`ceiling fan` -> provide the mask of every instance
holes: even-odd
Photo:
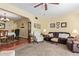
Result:
[[[36,5],[35,4],[34,8],[38,7],[42,5],[44,5],[46,11],[48,9],[47,5],[48,7],[48,4],[59,5],[59,3],[40,3]]]

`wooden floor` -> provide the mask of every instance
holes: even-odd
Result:
[[[20,39],[13,42],[4,44],[0,44],[0,51],[7,50],[13,50],[19,47],[25,45],[23,44],[28,44],[28,40],[24,38],[18,38]]]

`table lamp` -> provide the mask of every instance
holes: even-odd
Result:
[[[45,29],[43,29],[43,34],[47,35],[45,34],[47,34],[47,30]]]
[[[72,31],[72,36],[74,37],[79,34],[77,30],[76,29]]]

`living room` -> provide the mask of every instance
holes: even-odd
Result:
[[[45,36],[42,38],[46,37],[51,36],[47,33],[52,32],[61,32],[68,33],[71,35],[67,37],[68,40],[68,37],[73,37],[77,36],[79,32],[79,27],[78,29],[79,22],[78,24],[79,20],[78,20],[79,18],[79,14],[78,16],[79,10],[78,12],[79,8],[79,4],[74,4],[76,3],[72,4],[68,4],[58,3],[58,5],[53,6],[54,8],[53,7],[54,11],[53,9],[54,12],[51,14],[50,13],[52,12],[49,12],[51,8],[47,8],[49,9],[47,10],[46,10],[43,8],[37,7],[39,8],[34,8],[32,7],[38,4],[31,3],[27,4],[27,3],[20,4],[20,3],[13,4],[9,3],[11,4],[0,4],[0,8],[2,8],[9,11],[13,12],[22,16],[26,18],[26,19],[30,18],[29,19],[31,23],[31,35],[32,35],[35,34],[33,33],[37,31],[41,33],[43,33],[41,34]],[[33,44],[32,42],[28,45],[27,44],[20,47],[17,47],[20,49],[15,49],[16,55],[26,55],[24,56],[28,55],[79,55],[78,53],[74,53],[68,50],[67,48],[67,44],[64,44],[66,45],[57,42],[56,44],[51,44],[50,42],[46,41],[42,42],[40,42],[37,44],[38,43]],[[14,23],[21,24],[21,26],[17,26],[17,27],[21,27],[22,26],[21,30],[22,29],[28,24],[24,23],[26,24],[23,23],[27,21],[23,20],[25,21],[21,20],[19,21],[18,22],[18,23],[14,21]],[[28,9],[29,11],[28,7],[33,8],[32,10],[34,11],[29,12]],[[61,6],[58,11],[60,11],[56,13],[57,9],[55,12],[55,8],[56,9],[60,6]],[[25,29],[21,31],[23,32],[21,33],[26,33],[24,32],[22,31],[26,30],[28,30],[25,32],[29,32],[27,31],[29,30]],[[25,34],[24,38],[28,38],[26,37],[29,35]],[[27,10],[25,9],[23,9],[26,4],[26,6]],[[11,28],[15,29],[16,27],[16,25]],[[51,7],[52,4],[48,4],[49,7]],[[33,37],[31,36],[32,39],[31,41],[34,41]],[[47,16],[49,15],[53,15],[54,16]],[[35,11],[37,14],[35,14],[34,15]],[[39,9],[43,9],[41,11]],[[39,11],[36,12],[37,11],[35,10],[39,10]],[[12,23],[11,24],[8,23],[10,26]],[[63,9],[63,7],[65,8],[66,9]],[[43,13],[40,13],[38,12],[42,12]],[[55,49],[56,49],[58,50],[52,50]],[[68,10],[68,11],[66,10],[67,8]],[[30,12],[34,12],[34,13],[32,13]],[[75,50],[78,52],[79,52],[79,51]],[[64,7],[65,6],[66,6],[66,8]],[[42,14],[41,16],[39,15]],[[55,52],[57,51],[58,53]],[[38,38],[40,38],[39,36]],[[57,39],[56,37],[55,39]],[[60,48],[58,49],[56,48]],[[37,47],[39,48],[36,48]],[[53,46],[53,49],[52,48]],[[42,50],[43,49],[45,50]],[[63,51],[63,54],[62,53]]]
[[[70,37],[75,37],[78,33],[79,28],[78,28],[77,24],[78,26],[78,9],[75,8],[78,8],[73,6],[78,6],[78,4],[73,3],[75,4],[65,4],[66,7],[67,5],[66,9],[61,9],[64,10],[68,9],[69,8],[74,10],[69,10],[68,12],[66,11],[63,16],[63,12],[62,11],[58,12],[58,14],[57,15],[59,14],[59,16],[55,16],[54,15],[52,16],[47,16],[51,14],[47,14],[50,10],[49,11],[50,8],[44,12],[40,14],[43,14],[40,16],[35,16],[34,23],[32,22],[33,23],[32,26],[33,27],[32,31],[32,35],[35,31],[38,31],[42,33],[43,35],[47,35],[48,37],[48,33],[51,32],[66,32],[70,34]],[[17,51],[16,55],[23,55],[27,54],[25,55],[43,55],[44,52],[46,56],[45,50],[41,50],[43,51],[43,54],[40,50],[40,52],[37,51],[45,48],[41,48],[41,45],[43,45],[43,43],[40,43],[35,47],[40,46],[34,51],[33,49],[34,48],[29,48],[26,50],[23,50],[25,51],[27,51],[23,53],[25,54],[21,54],[20,53],[24,52],[22,51],[23,52],[18,52],[22,50],[17,50],[16,53]],[[42,9],[43,11],[46,9],[42,8],[39,8],[42,6],[38,6],[40,7],[34,8],[35,10]],[[28,49],[31,49],[30,51],[33,50],[34,52],[33,53],[36,53],[34,54],[31,53],[33,52],[29,53],[31,52],[28,52],[28,54],[25,53],[28,51],[30,50]],[[53,52],[53,55],[58,55],[62,55],[60,51],[59,54],[57,54],[59,53],[55,54],[56,52],[54,54],[55,49]],[[29,5],[31,4],[26,4],[26,7],[28,7],[28,6],[31,8],[32,7],[33,9],[33,4],[32,6],[30,6]],[[19,5],[21,4],[14,4],[17,5],[19,7],[20,6],[21,7],[25,5],[23,4]],[[64,4],[60,4],[55,6],[53,7],[55,8],[59,8],[57,7]],[[39,29],[39,25],[37,26],[36,27],[37,24],[36,23],[40,24],[41,29],[40,27]],[[48,53],[47,55],[51,55],[50,54],[52,55],[52,53]],[[72,54],[70,52],[70,55],[74,54],[76,53],[72,53]],[[47,47],[48,48],[49,48],[50,51],[52,49],[48,47]],[[46,45],[48,46],[48,44],[44,43],[46,44],[45,47],[46,47]],[[36,25],[34,27],[33,24]],[[59,49],[55,51],[61,50]],[[57,13],[55,12],[56,13],[51,13],[53,14]],[[47,5],[50,6],[50,4]],[[72,5],[73,7],[74,8],[71,7]],[[55,10],[56,9],[52,10],[55,11]],[[63,50],[61,51],[65,52]],[[66,50],[65,53],[67,52]],[[65,55],[64,53],[62,54]],[[37,3],[36,5],[38,5]],[[67,55],[69,55],[68,53]]]

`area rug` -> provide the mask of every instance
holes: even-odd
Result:
[[[21,40],[17,40],[14,42],[10,43],[0,44],[0,51],[5,51],[10,50],[14,50],[19,47],[23,46],[28,43],[26,39],[19,39]]]

